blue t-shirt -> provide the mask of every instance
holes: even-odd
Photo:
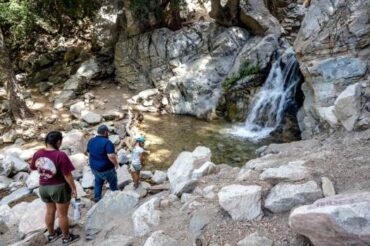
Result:
[[[87,151],[89,154],[89,161],[91,168],[97,171],[101,172],[109,170],[114,168],[114,164],[110,161],[107,155],[115,153],[115,148],[113,144],[109,139],[102,136],[97,136],[89,140],[87,147]]]

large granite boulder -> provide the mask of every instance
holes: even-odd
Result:
[[[358,92],[353,87],[347,92],[346,88],[352,84],[369,79],[369,66],[368,61],[370,33],[370,26],[368,19],[370,12],[370,3],[366,0],[351,1],[339,0],[335,1],[325,0],[319,1],[311,1],[311,5],[303,21],[301,29],[295,42],[295,48],[302,72],[306,78],[302,88],[305,96],[304,108],[300,116],[300,126],[303,138],[309,138],[319,132],[335,128],[339,126],[352,131],[356,126],[358,119],[368,118],[368,114],[364,117],[360,117],[366,114],[368,109],[362,111],[360,116],[358,108]],[[341,104],[337,107],[340,111],[334,110],[335,116],[341,118],[336,120],[331,109],[336,103]],[[351,101],[349,105],[344,108],[343,101]],[[346,91],[342,98],[337,98],[343,91]],[[354,108],[353,112],[348,112],[349,107]],[[328,109],[323,111],[322,107]]]
[[[179,196],[183,193],[187,193],[192,192],[196,185],[196,181],[201,175],[198,173],[203,171],[197,168],[201,168],[204,163],[210,162],[211,158],[211,151],[207,148],[202,146],[198,146],[193,152],[189,152],[185,151],[181,153],[174,162],[172,166],[168,170],[167,174],[170,182],[171,188],[171,192]],[[204,168],[208,171],[207,164]]]
[[[46,214],[45,204],[41,199],[37,199],[32,202],[26,205],[26,209],[23,212],[23,214],[19,220],[18,231],[21,235],[26,235],[33,232],[39,231],[43,231],[46,227],[44,220],[45,220],[45,212]]]
[[[145,246],[165,246],[163,245],[170,246],[174,246],[178,245],[178,242],[174,239],[169,236],[162,231],[156,231],[147,239],[144,245]]]
[[[301,184],[280,183],[272,188],[265,201],[265,208],[266,208],[274,213],[280,213],[289,211],[296,206],[301,205],[308,204],[322,197],[322,192],[320,188],[315,181],[311,181]]]
[[[139,201],[139,195],[133,192],[129,191],[118,191],[114,192],[109,192],[105,194],[103,198],[90,209],[87,214],[86,224],[85,228],[86,234],[90,236],[95,234],[102,230],[110,223],[115,223],[118,225],[120,224],[122,219],[129,220],[128,216],[133,212],[134,208],[138,205]]]
[[[309,238],[314,245],[319,246],[333,246],[356,245],[361,246],[370,245],[370,192],[362,192],[364,193],[344,194],[317,200],[314,204],[299,207],[292,211],[289,218],[289,224],[294,231]]]
[[[158,226],[160,222],[161,216],[161,211],[159,210],[160,202],[160,198],[155,197],[151,199],[139,207],[132,215],[132,219],[134,227],[135,235],[138,236],[143,236],[147,234],[152,231],[154,226]]]
[[[70,154],[84,153],[86,151],[87,141],[83,132],[76,129],[74,129],[69,132],[65,133],[63,137],[63,141],[62,143],[61,150],[63,150]]]
[[[261,187],[255,185],[251,186],[235,185],[229,185],[221,189],[218,194],[220,206],[228,212],[231,216],[233,220],[258,220],[262,218],[263,214],[261,207]]]

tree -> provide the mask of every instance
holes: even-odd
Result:
[[[7,94],[10,104],[12,114],[15,119],[22,119],[32,117],[33,113],[31,111],[27,106],[24,98],[21,92],[20,87],[16,80],[15,76],[9,56],[5,44],[4,37],[0,28],[0,79],[4,84],[6,88]]]

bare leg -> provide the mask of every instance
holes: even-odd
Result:
[[[132,173],[133,180],[134,184],[134,187],[137,188],[139,184],[140,176],[140,171],[135,171],[133,172]]]
[[[63,235],[64,238],[68,238],[69,234],[69,228],[68,213],[69,203],[70,202],[62,204],[58,203],[56,205],[58,213],[59,220],[59,224],[62,231]]]
[[[46,203],[46,210],[45,221],[49,235],[53,235],[54,233],[54,226],[55,218],[56,208],[56,204],[54,203]]]

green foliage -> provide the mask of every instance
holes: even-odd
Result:
[[[236,76],[234,73],[231,77],[226,79],[223,83],[223,87],[226,89],[230,88],[231,87],[238,81],[241,79],[251,75],[254,75],[260,73],[260,69],[258,65],[249,64],[251,63],[249,61],[245,61],[240,67],[239,72]]]
[[[100,0],[0,0],[0,26],[6,34],[12,45],[16,45],[26,41],[34,32],[42,30],[48,32],[52,30],[59,33],[63,33],[64,23],[67,20],[71,22],[75,22],[86,17],[92,17],[100,5]]]

